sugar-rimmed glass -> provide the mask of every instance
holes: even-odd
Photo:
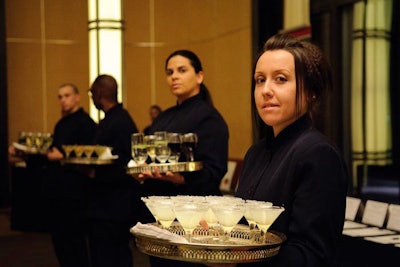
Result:
[[[267,202],[255,200],[245,200],[245,207],[246,207],[245,211],[244,216],[248,223],[250,230],[252,230],[256,227],[256,223],[252,215],[251,210],[253,207],[253,206],[258,204],[259,205],[271,206],[273,205],[272,202]]]
[[[234,203],[224,202],[220,204],[222,205],[213,205],[212,208],[213,211],[218,220],[219,224],[223,227],[225,234],[225,239],[229,239],[232,228],[236,226],[243,216],[245,211],[245,207],[244,203]]]
[[[262,234],[266,235],[265,234],[273,223],[278,217],[285,209],[283,207],[279,206],[274,206],[262,204],[254,204],[251,208],[250,213],[256,223],[258,228],[261,230]]]
[[[174,206],[174,211],[177,219],[184,230],[188,240],[190,242],[192,241],[192,237],[193,231],[199,224],[205,213],[208,209],[208,205],[204,202],[200,202],[194,201],[190,202],[180,201],[175,201]]]
[[[170,227],[173,221],[175,220],[176,216],[174,210],[174,203],[172,199],[170,198],[157,198],[159,199],[154,199],[149,202],[149,203],[151,207],[150,211],[153,212],[156,219],[164,228],[166,228]]]

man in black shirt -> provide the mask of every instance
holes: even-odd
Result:
[[[96,78],[91,87],[90,91],[96,108],[105,112],[105,118],[99,122],[98,130],[95,136],[95,143],[101,145],[112,147],[112,155],[119,155],[113,164],[107,165],[97,166],[96,171],[95,178],[91,180],[89,191],[89,241],[92,263],[93,267],[104,266],[112,266],[127,267],[132,266],[132,257],[129,245],[129,241],[131,237],[129,230],[135,223],[133,218],[135,211],[135,201],[139,201],[138,190],[138,182],[130,176],[126,174],[125,168],[131,157],[131,134],[138,132],[136,125],[129,114],[117,100],[117,85],[116,81],[112,76],[106,75],[101,75]]]
[[[86,229],[85,225],[86,219],[86,191],[87,177],[71,165],[61,165],[59,160],[65,157],[65,153],[62,146],[76,144],[90,144],[96,130],[96,124],[84,110],[80,105],[80,96],[77,87],[73,84],[67,83],[60,86],[58,90],[58,97],[62,113],[62,117],[56,124],[53,135],[53,143],[47,155],[49,161],[45,176],[44,189],[44,194],[47,200],[49,211],[50,222],[49,226],[55,253],[61,266],[80,266],[84,267],[89,265],[87,249]]]

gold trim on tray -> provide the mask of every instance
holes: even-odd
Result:
[[[67,158],[62,160],[63,163],[69,164],[88,165],[104,165],[113,164],[116,157],[107,159],[95,158],[89,158],[82,157],[78,158]]]
[[[260,231],[255,229],[251,230],[245,225],[238,225],[232,229],[229,241],[215,241],[221,237],[221,233],[217,231],[198,228],[193,232],[192,240],[194,239],[196,243],[176,243],[140,233],[134,233],[137,247],[143,253],[153,256],[169,259],[189,262],[214,263],[233,263],[256,262],[261,261],[278,254],[281,245],[286,239],[284,234],[276,232],[267,232],[264,236]],[[179,223],[174,223],[168,230],[179,235],[184,235],[184,232]]]
[[[196,161],[193,162],[181,162],[173,163],[155,164],[143,165],[131,167],[127,167],[127,174],[132,175],[140,173],[147,171],[154,172],[156,167],[160,173],[164,173],[168,171],[175,172],[190,172],[202,170],[203,166],[202,162]]]

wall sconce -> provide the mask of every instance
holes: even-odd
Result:
[[[116,80],[118,84],[118,101],[122,102],[123,95],[122,72],[122,35],[124,22],[122,20],[121,0],[88,0],[88,21],[89,43],[89,73],[90,83],[92,83],[97,76],[101,74],[108,74],[113,76]],[[96,109],[91,99],[90,102],[89,112],[92,118],[97,122],[104,117],[104,113]]]

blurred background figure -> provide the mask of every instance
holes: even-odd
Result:
[[[129,245],[132,236],[128,230],[135,224],[136,207],[139,200],[138,193],[138,182],[126,173],[125,168],[131,158],[131,135],[138,132],[136,125],[129,113],[117,99],[117,83],[113,76],[107,75],[99,75],[93,83],[90,89],[93,102],[97,109],[104,111],[105,117],[99,123],[97,132],[94,137],[95,144],[112,147],[112,154],[117,157],[112,164],[100,165],[95,166],[95,178],[90,180],[88,198],[89,234],[89,242],[92,267],[108,267],[112,266],[119,267],[132,267],[132,254]]]
[[[96,124],[84,110],[80,105],[80,97],[78,89],[74,84],[66,83],[59,86],[58,93],[58,98],[61,109],[62,118],[57,123],[54,129],[52,146],[47,154],[49,162],[45,174],[45,178],[43,187],[48,209],[49,227],[55,253],[61,267],[89,266],[87,247],[86,210],[86,197],[87,193],[86,189],[88,177],[72,165],[61,164],[60,160],[66,156],[62,145],[91,144],[96,130]]]
[[[145,135],[149,135],[150,133],[150,128],[153,122],[158,116],[162,111],[161,107],[160,107],[157,105],[151,105],[149,109],[149,114],[151,123],[147,126],[144,128],[143,132]]]

